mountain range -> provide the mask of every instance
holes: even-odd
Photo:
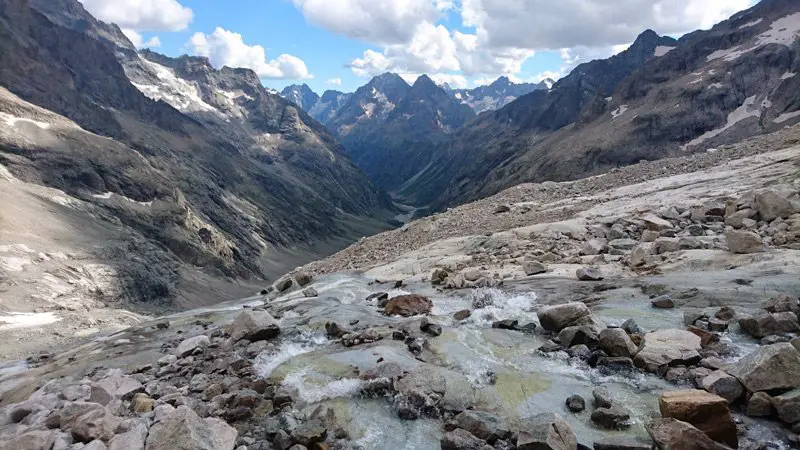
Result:
[[[7,0],[0,3],[0,81],[3,91],[0,113],[11,126],[0,138],[0,163],[14,179],[60,190],[84,209],[94,211],[79,228],[87,228],[95,216],[114,225],[112,242],[98,243],[91,256],[119,274],[119,300],[173,302],[186,287],[183,269],[198,268],[208,274],[236,279],[263,279],[282,273],[303,262],[348,244],[353,240],[389,226],[387,220],[394,214],[391,202],[351,161],[342,145],[323,126],[297,106],[266,90],[252,70],[224,67],[216,70],[206,58],[185,56],[174,59],[145,50],[138,52],[117,27],[94,19],[76,0]],[[78,220],[67,208],[61,218],[71,222]]]

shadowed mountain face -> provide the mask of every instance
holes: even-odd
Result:
[[[387,73],[374,78],[371,82],[357,90],[348,101],[326,125],[338,137],[356,163],[364,170],[377,185],[387,190],[395,190],[429,164],[434,155],[431,150],[442,142],[455,130],[462,126],[474,117],[474,112],[466,105],[458,103],[442,88],[438,86],[427,76],[421,75],[411,87],[398,75]]]
[[[164,264],[175,269],[186,263],[220,275],[246,278],[271,276],[293,267],[300,261],[279,261],[283,250],[292,248],[313,255],[315,242],[329,245],[328,251],[385,225],[367,218],[387,216],[389,201],[350,160],[345,151],[322,125],[294,105],[264,89],[255,73],[244,69],[214,69],[206,59],[193,57],[170,58],[147,51],[138,53],[116,27],[95,20],[74,0],[45,1],[9,0],[0,3],[0,85],[14,95],[5,96],[1,107],[11,123],[19,124],[35,105],[75,122],[73,127],[18,128],[18,137],[0,143],[0,163],[19,179],[60,189],[69,195],[95,204],[131,236],[153,242],[157,249],[135,268]],[[180,288],[180,276],[157,281],[161,287],[153,293],[141,285],[130,290],[132,299],[171,298]],[[149,205],[143,208],[105,201],[113,196],[128,199],[132,205]],[[119,252],[118,265],[124,268],[129,260],[140,256]],[[351,225],[363,223],[357,231]]]
[[[800,77],[796,76],[800,59],[800,3],[788,0],[765,0],[749,10],[741,12],[710,30],[691,33],[677,41],[645,31],[629,49],[608,59],[582,64],[548,90],[538,90],[524,96],[497,111],[483,114],[432,151],[435,155],[429,166],[404,186],[400,193],[411,201],[437,210],[487,196],[522,182],[575,179],[604,172],[618,166],[706,149],[740,140],[745,137],[772,131],[800,121]]]
[[[280,96],[288,100],[301,107],[305,111],[310,112],[313,107],[320,101],[320,97],[314,92],[311,89],[306,83],[301,85],[292,85],[288,86],[281,91]]]

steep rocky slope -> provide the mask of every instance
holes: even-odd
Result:
[[[349,100],[353,94],[351,93],[345,93],[338,91],[326,90],[319,99],[308,112],[316,119],[322,123],[327,124]]]
[[[614,167],[693,151],[700,151],[787,126],[799,121],[797,92],[798,40],[800,4],[785,0],[766,0],[707,31],[690,33],[676,42],[647,31],[626,51],[607,60],[595,61],[579,66],[550,90],[532,92],[496,112],[483,115],[435,153],[439,156],[427,171],[416,177],[406,191],[416,196],[420,204],[430,203],[437,209],[485,196],[524,181],[565,180],[603,172]]]
[[[82,240],[39,242],[33,252],[46,254],[71,244],[72,251],[111,271],[94,295],[102,303],[173,309],[219,300],[194,289],[194,270],[205,284],[220,279],[219,292],[242,293],[241,286],[220,280],[267,279],[387,225],[389,201],[350,160],[344,150],[321,124],[282,98],[266,91],[253,71],[227,68],[216,70],[204,58],[169,58],[150,52],[137,53],[115,26],[96,21],[75,1],[8,0],[0,3],[0,111],[4,128],[0,141],[0,165],[10,178],[35,190],[35,186],[52,188],[63,201],[54,218],[77,229],[112,228],[92,246],[80,248]],[[19,230],[5,229],[4,245],[27,244]],[[16,311],[59,308],[64,305],[19,302]],[[20,274],[5,266],[4,283],[15,285]],[[79,269],[74,283],[93,278]],[[3,227],[15,222],[4,216]],[[87,213],[73,213],[74,206]]]
[[[413,86],[409,86],[398,75],[388,73],[377,77],[357,91],[327,124],[333,133],[337,135],[358,166],[363,169],[378,186],[390,191],[395,189],[429,164],[433,155],[430,151],[457,129],[475,116],[468,106],[457,102],[427,76],[423,75],[416,80]]]

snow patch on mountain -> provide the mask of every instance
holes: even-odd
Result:
[[[674,49],[676,47],[670,46],[657,46],[655,49],[654,53],[654,57],[660,57],[665,55]]]
[[[700,144],[705,141],[715,137],[723,133],[745,119],[753,117],[758,118],[761,114],[761,108],[753,108],[754,103],[755,105],[756,95],[746,98],[743,104],[728,115],[727,123],[723,127],[709,131],[691,141],[682,147],[683,151],[689,148]]]
[[[160,100],[164,101],[183,113],[201,112],[212,112],[216,114],[222,115],[218,110],[204,101],[199,94],[197,87],[192,83],[182,79],[175,75],[174,70],[143,58],[141,58],[142,63],[146,65],[158,79],[158,84],[143,84],[132,82],[135,87],[146,96],[154,100]]]
[[[790,45],[796,40],[798,40],[798,32],[800,32],[800,13],[795,13],[774,21],[770,26],[770,30],[758,36],[757,42],[757,46],[773,43],[781,44],[786,46]]]
[[[742,25],[738,27],[738,29],[742,29],[754,26],[760,24],[762,21],[763,23],[763,18],[759,18],[755,20]]]

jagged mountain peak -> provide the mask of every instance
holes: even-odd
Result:
[[[308,112],[319,100],[319,95],[314,92],[307,84],[304,83],[299,85],[296,84],[287,86],[281,91],[280,96],[296,104]]]

